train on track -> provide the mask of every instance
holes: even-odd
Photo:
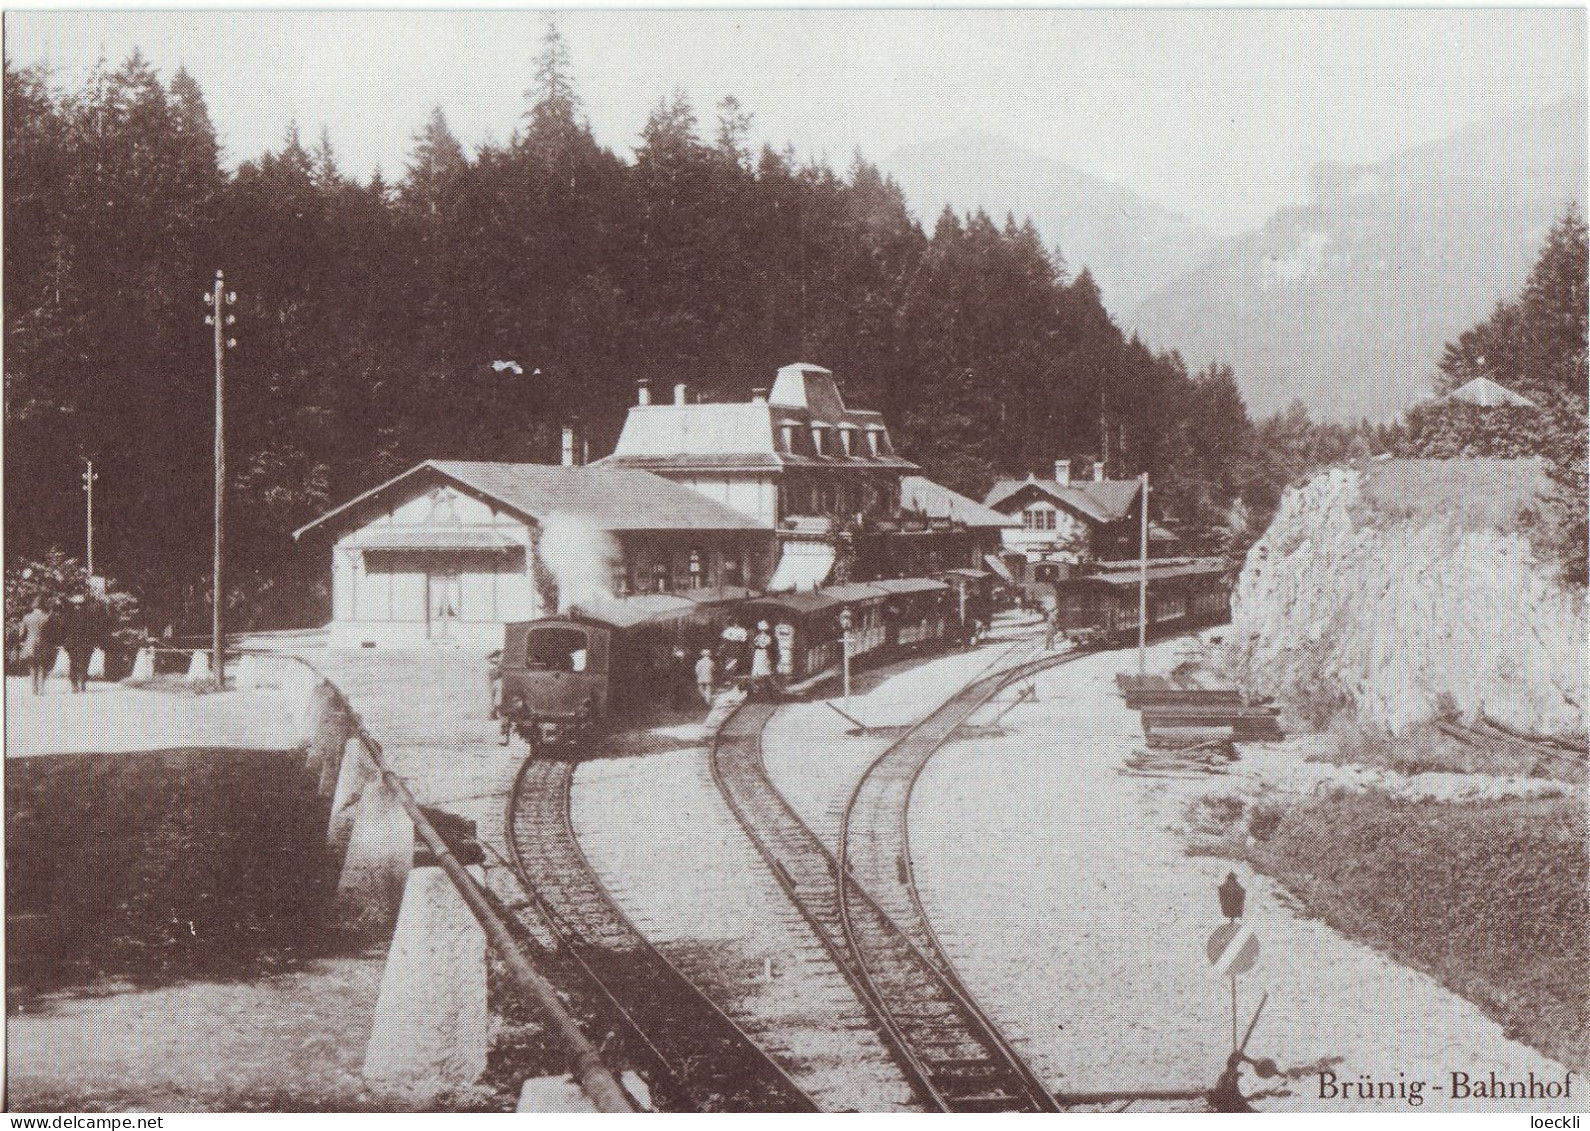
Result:
[[[1090,570],[1054,579],[1056,629],[1078,647],[1109,647],[1131,642],[1138,634],[1141,574],[1138,562],[1106,562]],[[1190,630],[1230,620],[1230,581],[1227,565],[1222,559],[1151,559],[1147,571],[1147,617],[1149,634]]]
[[[686,703],[696,694],[693,668],[702,651],[712,655],[719,685],[749,681],[757,636],[767,634],[771,679],[781,686],[800,685],[838,667],[843,661],[846,632],[853,664],[905,649],[939,647],[961,638],[963,629],[955,591],[944,583],[926,579],[892,579],[787,594],[758,594],[742,589],[706,589],[615,598],[576,606],[565,614],[506,625],[499,667],[503,723],[533,743],[573,743],[616,718],[669,698]]]
[[[766,633],[772,684],[783,687],[806,685],[841,666],[848,632],[851,663],[859,665],[910,649],[933,649],[966,641],[968,625],[991,617],[994,599],[939,580],[909,577],[834,586],[807,592],[761,594],[733,587],[647,594],[590,602],[560,615],[507,624],[498,669],[503,726],[535,744],[574,744],[611,722],[664,700],[686,707],[695,695],[694,666],[703,651],[712,655],[718,685],[749,682],[756,638]],[[1054,581],[1056,628],[1079,646],[1119,644],[1137,632],[1138,582],[1136,563],[1114,564]],[[1229,615],[1229,588],[1223,563],[1212,560],[1169,560],[1150,563],[1148,585],[1150,631],[1173,631],[1219,622]]]

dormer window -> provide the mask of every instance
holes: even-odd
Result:
[[[884,428],[874,426],[867,429],[867,438],[870,454],[875,458],[883,456],[883,442]]]
[[[854,427],[843,423],[839,428],[839,432],[842,452],[845,457],[850,457],[854,455]]]
[[[816,424],[812,424],[811,431],[815,453],[819,457],[825,455],[823,439],[823,434],[824,430],[823,426]]]
[[[793,453],[795,449],[795,442],[796,422],[785,420],[780,423],[781,440],[783,450],[787,453]]]

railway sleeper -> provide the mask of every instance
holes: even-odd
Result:
[[[975,1112],[1031,1111],[1032,1105],[1024,1095],[1005,1092],[990,1092],[965,1096],[945,1096],[946,1101],[953,1112],[969,1113]]]

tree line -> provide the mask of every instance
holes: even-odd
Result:
[[[1252,423],[1227,367],[1199,371],[1120,332],[1085,268],[1074,273],[1028,221],[945,211],[928,232],[913,217],[897,184],[858,154],[846,171],[748,142],[751,114],[729,97],[705,124],[682,93],[658,100],[630,160],[598,144],[584,118],[565,42],[549,27],[521,119],[507,141],[466,150],[438,108],[418,129],[401,176],[348,177],[326,132],[308,143],[294,124],[279,147],[228,170],[199,85],[180,69],[167,82],[138,54],[66,90],[43,69],[5,66],[5,524],[14,556],[82,545],[82,459],[96,467],[96,558],[141,596],[152,620],[196,628],[208,622],[213,407],[210,335],[201,299],[218,268],[238,295],[228,364],[228,606],[235,626],[297,625],[325,617],[326,561],[294,545],[290,532],[327,508],[426,457],[556,462],[559,425],[578,420],[598,454],[614,442],[638,379],[688,383],[707,398],[742,399],[780,364],[803,359],[835,370],[851,403],[883,411],[902,451],[931,477],[978,499],[995,478],[1107,455],[1114,477],[1151,472],[1164,510],[1198,546],[1261,522],[1320,438],[1308,419]],[[1374,429],[1345,430],[1373,447]],[[1294,437],[1286,449],[1266,429]]]

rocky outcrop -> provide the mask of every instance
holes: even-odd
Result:
[[[1474,720],[1482,715],[1520,731],[1543,735],[1584,736],[1588,627],[1584,598],[1559,586],[1552,565],[1537,560],[1526,537],[1441,498],[1440,484],[1504,483],[1504,476],[1463,475],[1461,467],[1482,461],[1449,461],[1451,475],[1426,472],[1388,508],[1365,494],[1363,470],[1334,468],[1286,495],[1272,525],[1251,550],[1233,596],[1233,621],[1225,656],[1232,675],[1250,692],[1272,695],[1318,724],[1341,711],[1363,724],[1394,733],[1437,717]],[[1483,461],[1500,467],[1520,461]]]

